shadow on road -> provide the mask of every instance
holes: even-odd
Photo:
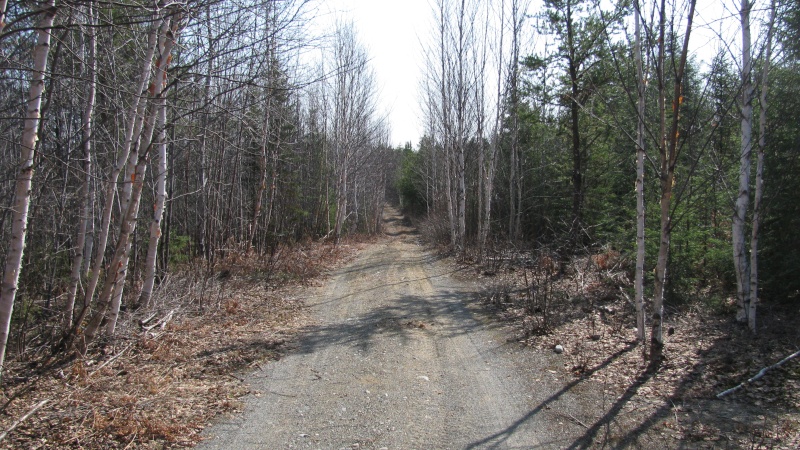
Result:
[[[354,347],[364,351],[370,350],[372,341],[379,336],[383,338],[387,336],[400,339],[404,343],[411,341],[413,333],[435,333],[438,337],[447,338],[468,334],[479,328],[486,328],[486,325],[474,318],[471,312],[460,303],[464,293],[456,292],[446,292],[441,294],[421,296],[405,295],[393,300],[390,305],[374,308],[363,314],[333,323],[309,327],[302,333],[303,337],[298,343],[298,350],[303,353],[312,353],[329,346],[345,346]],[[339,299],[330,299],[331,303]]]
[[[506,428],[481,440],[470,443],[466,448],[468,449],[487,448],[500,448],[504,442],[514,434],[517,429],[543,411],[549,409],[550,405],[588,379],[584,377],[572,381],[542,402],[532,410],[523,416]],[[596,372],[611,364],[614,360],[635,348],[635,346],[631,345],[617,352],[598,365],[588,370],[587,377]],[[576,443],[591,442],[591,436],[587,433],[577,439],[569,448],[575,447]],[[542,445],[549,446],[554,444],[553,442]]]

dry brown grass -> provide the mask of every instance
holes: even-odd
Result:
[[[185,268],[175,271],[161,283],[154,298],[156,305],[152,310],[122,314],[116,337],[92,347],[87,354],[59,366],[43,369],[44,355],[27,362],[10,361],[5,374],[4,402],[10,400],[0,416],[0,429],[5,430],[41,399],[50,399],[49,403],[16,428],[0,444],[0,448],[167,448],[190,446],[197,442],[201,431],[215,415],[236,410],[242,405],[237,399],[250,391],[239,373],[280,357],[285,342],[308,321],[298,286],[319,281],[324,272],[350,258],[360,246],[360,242],[352,240],[335,247],[329,244],[311,243],[283,249],[272,259],[234,251],[214,267]]]

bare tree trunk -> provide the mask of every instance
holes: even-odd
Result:
[[[148,252],[148,270],[153,270],[145,276],[154,277],[157,251],[161,229],[160,228],[166,197],[166,118],[166,97],[164,93],[167,82],[167,70],[171,58],[171,54],[182,19],[181,13],[176,13],[171,19],[171,24],[162,37],[162,41],[159,46],[161,51],[156,67],[155,80],[150,89],[150,93],[153,98],[152,108],[142,134],[139,152],[139,161],[134,171],[146,173],[137,166],[148,161],[155,145],[159,152],[159,165],[163,164],[163,170],[155,175],[157,179],[156,204],[154,210],[154,217],[150,230],[150,242]],[[136,192],[135,183],[127,183],[123,195],[123,210],[133,207],[131,231],[118,274],[119,282],[115,284],[107,317],[105,334],[109,336],[114,334],[121,305],[131,252],[131,247],[135,239],[136,222],[141,199],[133,196],[141,197],[141,188]],[[155,278],[151,278],[151,284],[142,286],[150,290],[145,303],[148,302]],[[153,140],[154,130],[158,130],[158,137]],[[136,259],[134,259],[134,273],[136,266]],[[164,23],[170,23],[169,19]]]
[[[512,146],[510,150],[509,161],[509,218],[508,239],[514,242],[517,238],[516,222],[515,220],[517,216],[517,194],[516,196],[517,179],[519,176],[517,172],[518,162],[518,156],[516,152],[516,146]]]
[[[680,111],[683,100],[682,90],[689,43],[696,0],[690,0],[686,30],[679,63],[674,72],[671,124],[668,135],[667,130],[665,97],[666,93],[666,80],[664,76],[665,48],[665,30],[666,12],[665,1],[662,0],[660,8],[659,77],[659,105],[661,120],[660,126],[662,131],[660,176],[661,180],[660,213],[660,232],[659,251],[656,267],[651,332],[650,370],[655,370],[661,363],[663,356],[663,311],[672,226],[670,213],[676,163],[679,151],[678,138]]]
[[[568,70],[570,79],[571,93],[570,109],[571,125],[572,155],[573,159],[572,174],[573,191],[572,196],[572,220],[570,232],[570,239],[572,244],[577,244],[581,235],[582,221],[583,189],[583,158],[580,135],[580,107],[578,103],[579,93],[578,65],[574,40],[574,29],[572,9],[572,0],[567,0],[565,22],[567,34],[569,56],[568,61]]]
[[[771,62],[772,44],[776,11],[776,1],[772,0],[770,6],[771,15],[768,26],[766,46],[760,83],[759,114],[759,134],[756,175],[750,248],[750,297],[748,317],[748,326],[754,334],[757,330],[756,311],[758,300],[758,246],[761,218],[761,212],[763,197],[763,187],[764,155],[766,144],[766,131],[768,80]]]
[[[753,111],[752,102],[754,94],[754,88],[752,80],[752,58],[751,51],[750,18],[751,5],[749,0],[741,0],[740,14],[742,31],[742,69],[741,144],[739,175],[739,184],[732,223],[733,256],[737,285],[737,299],[738,305],[737,320],[741,322],[747,322],[750,309],[750,271],[746,238],[746,216],[749,208],[752,141],[752,129]]]
[[[111,299],[117,285],[125,282],[125,270],[124,261],[130,249],[130,238],[135,229],[136,220],[143,182],[146,172],[146,154],[142,153],[139,158],[139,162],[136,167],[135,178],[133,185],[131,202],[122,218],[120,233],[116,248],[109,267],[103,288],[98,297],[96,309],[87,324],[83,334],[83,341],[79,343],[79,351],[84,352],[86,348],[94,339],[111,305]]]
[[[71,326],[77,289],[80,282],[84,256],[88,224],[92,221],[90,188],[92,181],[92,157],[91,148],[93,111],[95,102],[97,77],[96,68],[96,32],[94,28],[94,21],[93,2],[89,1],[86,5],[87,31],[89,41],[88,46],[88,54],[86,62],[87,68],[86,104],[84,111],[82,129],[82,143],[84,154],[84,178],[81,197],[82,202],[80,222],[78,229],[69,287],[67,294],[67,304],[65,310],[64,329],[68,331]]]
[[[203,107],[199,150],[198,181],[200,192],[197,197],[196,210],[196,220],[198,227],[196,238],[199,249],[199,254],[203,256],[208,263],[212,260],[209,252],[210,244],[208,229],[209,216],[208,211],[209,194],[208,185],[208,163],[207,148],[209,119],[211,103],[211,90],[212,74],[214,70],[215,51],[214,47],[215,41],[211,30],[212,13],[209,5],[206,4],[206,38],[208,45],[209,60],[207,64],[203,92]]]
[[[268,157],[267,156],[270,144],[270,124],[271,92],[269,88],[265,94],[263,128],[263,133],[260,151],[259,164],[259,170],[260,178],[257,186],[253,209],[253,215],[250,226],[250,234],[248,242],[248,250],[252,249],[253,244],[258,227],[258,224],[262,209],[264,193],[266,189]]]
[[[338,245],[340,239],[343,232],[343,228],[347,213],[348,181],[347,165],[349,164],[349,158],[344,158],[340,172],[338,177],[336,197],[337,201],[336,217],[334,231],[334,244]]]
[[[453,182],[454,178],[454,145],[452,136],[450,102],[448,89],[450,85],[448,65],[448,48],[445,44],[448,30],[447,23],[447,1],[439,0],[439,25],[441,76],[439,89],[441,98],[441,104],[442,146],[445,165],[444,167],[447,205],[451,242],[454,246],[458,241],[456,219],[457,215],[455,211],[456,205]]]
[[[485,86],[483,82],[475,90],[475,100],[477,115],[476,119],[477,125],[477,129],[476,138],[478,146],[478,155],[477,218],[477,235],[478,261],[481,263],[484,257],[485,245],[485,238],[488,223],[484,222],[484,208],[483,204],[485,199],[484,193],[486,188],[488,169],[486,165],[488,157],[485,142]],[[485,70],[487,59],[486,52],[488,45],[484,42],[480,59],[475,61],[475,65],[477,69],[476,80],[485,80]],[[488,39],[488,33],[486,33],[486,39]]]
[[[491,225],[491,211],[497,155],[500,144],[499,140],[503,107],[503,70],[504,66],[503,53],[504,44],[505,2],[501,2],[500,9],[500,22],[499,47],[497,51],[498,56],[497,75],[497,88],[496,105],[493,134],[486,157],[486,162],[484,186],[484,191],[478,195],[483,195],[483,209],[478,212],[483,216],[482,221],[484,224],[482,232],[479,236],[479,245],[482,255],[484,254],[487,240]]]
[[[134,96],[132,100],[128,114],[128,119],[123,146],[118,155],[112,172],[105,185],[105,200],[93,263],[90,276],[84,296],[83,310],[73,325],[73,329],[80,324],[87,312],[97,286],[103,267],[103,262],[108,240],[111,218],[116,194],[119,175],[126,166],[134,139],[138,140],[143,124],[143,117],[147,103],[145,99],[147,83],[150,79],[150,71],[157,44],[160,28],[169,26],[154,14],[152,24],[149,33],[145,56],[142,60],[142,65]]]
[[[5,261],[2,286],[0,290],[0,378],[5,357],[10,325],[18,284],[26,238],[36,143],[38,136],[37,132],[40,121],[40,110],[45,86],[44,81],[50,47],[51,34],[56,12],[55,0],[49,0],[41,11],[37,26],[37,43],[33,52],[33,67],[23,129],[20,144],[20,163],[16,178],[12,210],[11,239]]]
[[[156,142],[158,161],[157,169],[155,174],[156,180],[155,192],[156,196],[154,207],[153,218],[150,225],[148,248],[145,263],[142,289],[137,304],[149,307],[154,286],[157,262],[157,254],[160,238],[162,234],[161,227],[167,197],[166,188],[166,181],[168,168],[167,159],[166,128],[166,96],[162,94],[157,100],[158,116],[157,120],[158,136]]]
[[[636,179],[637,221],[636,242],[637,247],[636,256],[635,281],[635,298],[637,333],[637,339],[644,344],[646,338],[645,325],[644,279],[645,261],[645,205],[644,186],[645,138],[644,134],[645,94],[646,80],[642,60],[641,37],[641,11],[637,0],[635,7],[635,51],[637,82],[637,120]]]
[[[107,316],[106,334],[113,334],[118,316],[122,291],[127,271],[127,262],[130,254],[131,238],[135,228],[149,153],[153,144],[152,136],[154,128],[163,129],[165,125],[162,121],[166,117],[160,113],[161,107],[160,99],[163,95],[166,84],[166,71],[177,31],[180,25],[181,15],[177,13],[164,33],[160,47],[161,51],[156,66],[155,78],[149,92],[156,100],[146,118],[138,155],[138,159],[130,187],[130,195],[126,207],[114,256],[110,263],[103,289],[97,300],[96,310],[88,322],[83,334],[84,340],[81,346],[81,351],[93,340],[103,320]],[[164,23],[169,24],[169,19]]]
[[[448,143],[446,143],[444,152],[445,156],[445,176],[448,214],[451,238],[451,242],[453,245],[457,245],[458,238],[456,220],[457,215],[455,211],[456,205],[456,197],[454,193],[454,173],[455,173],[453,157],[453,150]]]

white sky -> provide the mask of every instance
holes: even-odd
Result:
[[[360,41],[368,50],[372,58],[371,64],[375,71],[380,95],[379,107],[388,115],[391,131],[391,145],[398,146],[410,141],[416,147],[423,131],[418,99],[419,82],[423,64],[422,49],[419,39],[427,37],[431,14],[428,0],[326,0],[320,2],[319,12],[324,20],[333,23],[336,17],[345,20],[352,19]]]
[[[317,13],[325,27],[331,28],[337,19],[353,21],[360,41],[368,50],[372,58],[371,63],[376,75],[380,94],[379,107],[387,114],[391,129],[391,144],[396,147],[410,141],[415,148],[424,130],[420,107],[419,88],[424,61],[421,41],[426,40],[430,35],[432,16],[429,0],[319,0]],[[699,60],[709,60],[721,46],[720,35],[731,45],[730,50],[735,52],[741,38],[738,21],[738,0],[699,0],[696,13],[692,38],[692,46]],[[754,11],[753,26],[753,43],[758,41],[758,17],[764,16]],[[532,14],[539,9],[540,1],[532,0],[531,4]],[[532,52],[531,48],[522,48],[523,55]],[[681,28],[685,28],[685,18],[681,23]]]

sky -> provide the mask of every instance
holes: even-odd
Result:
[[[332,28],[336,20],[352,20],[361,42],[372,56],[371,63],[376,75],[379,92],[379,108],[387,114],[391,129],[391,146],[401,146],[409,141],[416,147],[424,129],[420,106],[419,90],[424,63],[422,42],[429,38],[432,19],[430,0],[320,0],[317,14],[325,26]],[[695,27],[691,40],[693,51],[700,60],[709,60],[721,46],[720,36],[732,46],[729,50],[734,51],[741,37],[738,25],[738,0],[699,0],[695,20]],[[540,1],[532,0],[531,10],[538,10]],[[754,20],[753,40],[756,41],[758,34],[757,25]],[[685,21],[680,25],[685,28]]]
[[[334,22],[337,16],[341,19],[352,20],[361,43],[366,47],[372,58],[371,63],[376,75],[379,92],[379,106],[388,116],[391,129],[391,145],[400,146],[410,141],[414,147],[418,144],[423,128],[418,94],[423,62],[421,38],[427,37],[431,14],[428,0],[327,0],[320,3],[320,13],[325,21]]]

